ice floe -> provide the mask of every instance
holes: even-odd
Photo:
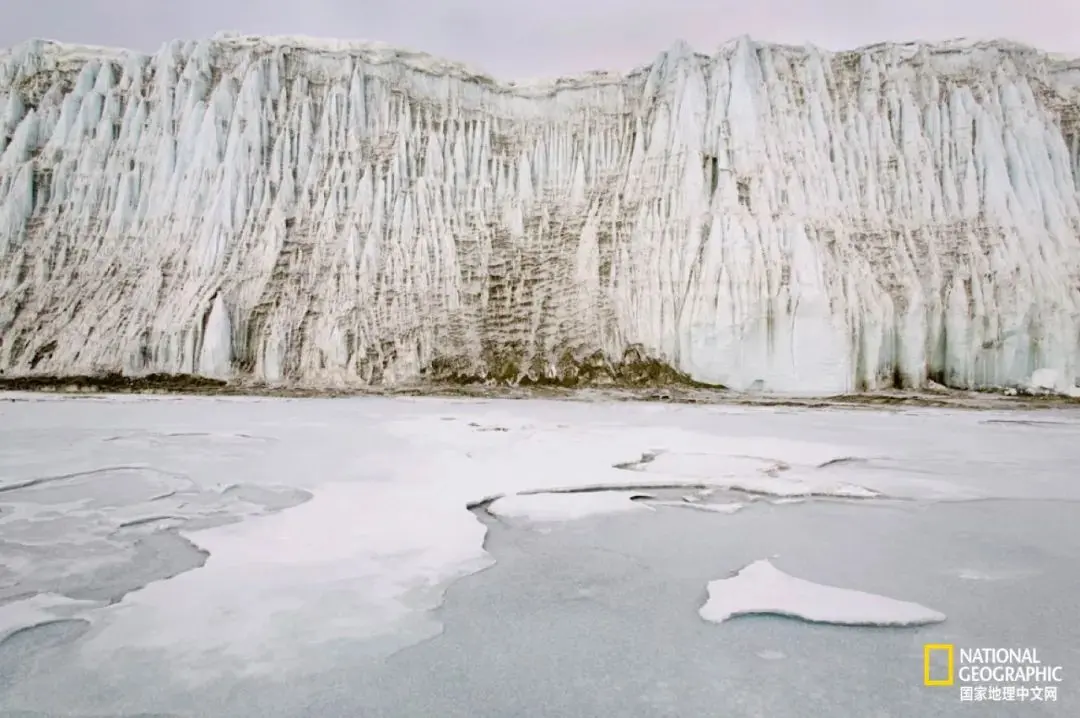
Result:
[[[698,610],[702,618],[711,622],[719,623],[737,616],[755,614],[772,614],[802,619],[806,621],[856,626],[913,626],[943,622],[946,615],[921,605],[855,590],[824,585],[791,576],[779,570],[766,558],[750,564],[731,577],[708,582],[708,601]]]

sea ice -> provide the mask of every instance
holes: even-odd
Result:
[[[1060,467],[1074,464],[1077,443],[1069,431],[1035,431],[1006,424],[983,424],[986,414],[927,410],[915,415],[861,411],[743,411],[727,414],[710,407],[541,401],[478,401],[431,399],[288,400],[140,397],[57,398],[36,394],[0,404],[0,466],[10,510],[0,515],[0,538],[32,529],[36,550],[55,558],[44,564],[28,553],[25,564],[0,566],[0,580],[58,594],[58,578],[81,574],[99,555],[86,535],[115,536],[115,521],[151,517],[161,507],[199,519],[218,516],[242,519],[229,525],[178,532],[210,556],[201,567],[128,593],[117,604],[85,612],[94,628],[71,645],[64,673],[86,687],[123,679],[132,705],[113,703],[105,693],[81,697],[87,714],[129,713],[185,703],[198,683],[233,680],[236,673],[260,672],[277,677],[296,671],[320,671],[337,659],[332,646],[348,643],[382,655],[433,635],[440,627],[431,614],[448,582],[492,563],[484,549],[485,525],[465,508],[483,497],[502,496],[504,509],[515,502],[577,504],[579,513],[592,502],[615,502],[621,510],[649,510],[629,495],[662,491],[642,486],[694,487],[768,476],[769,467],[788,466],[778,476],[820,473],[835,485],[841,477],[875,489],[888,484],[888,495],[934,499],[949,490],[979,489],[979,496],[1080,501],[1080,486]],[[71,708],[53,694],[55,674],[40,672],[24,687],[54,715]],[[45,513],[68,501],[84,501],[94,521],[54,522],[44,536]],[[612,490],[607,493],[512,498],[517,493],[591,485]],[[276,511],[292,495],[272,487],[292,487],[313,497],[292,508]],[[117,676],[134,665],[156,673],[156,682]],[[614,467],[645,455],[656,457],[636,472]],[[1055,412],[1009,414],[1012,420],[1049,420]],[[117,467],[138,465],[147,481]],[[835,462],[845,457],[869,457],[868,464]],[[704,517],[722,524],[745,517]],[[885,453],[896,458],[876,469]],[[15,554],[0,546],[5,561]]]
[[[757,614],[776,614],[815,622],[857,626],[912,626],[942,622],[946,619],[943,614],[920,605],[860,591],[818,584],[788,575],[776,568],[765,558],[747,566],[730,578],[711,581],[708,585],[708,599],[698,613],[707,621],[718,623],[740,615]]]
[[[487,506],[487,511],[496,517],[523,519],[535,522],[559,522],[579,519],[594,515],[647,510],[653,509],[634,498],[647,496],[638,492],[616,491],[589,491],[583,492],[534,493],[500,497]]]

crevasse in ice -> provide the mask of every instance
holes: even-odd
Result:
[[[1041,370],[1071,386],[1080,367],[1080,63],[1008,43],[884,44],[841,54],[736,40],[705,56],[680,44],[630,74],[594,74],[542,83],[502,83],[460,65],[380,45],[302,39],[222,36],[206,42],[172,42],[153,55],[34,41],[0,53],[0,367],[5,373],[178,372],[324,385],[402,381],[446,371],[479,376],[561,376],[583,362],[638,356],[659,360],[703,382],[786,391],[828,392],[935,381],[965,387],[1015,384]]]

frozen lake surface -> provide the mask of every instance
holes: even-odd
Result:
[[[1075,617],[1080,585],[1080,412],[1060,410],[1036,412],[815,410],[623,403],[409,399],[70,398],[0,395],[0,715],[29,716],[549,716],[1073,716],[1080,705],[1080,632]],[[929,642],[969,647],[1035,647],[1042,662],[1064,668],[1056,701],[965,704],[959,688],[923,686],[923,646]],[[832,625],[767,614],[705,620],[712,591],[714,618],[776,609],[819,621],[926,624],[893,627]]]

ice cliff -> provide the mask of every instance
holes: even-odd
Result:
[[[1017,384],[1038,370],[1071,387],[1080,371],[1080,63],[1008,43],[884,44],[841,54],[736,40],[705,56],[680,44],[627,75],[598,73],[546,83],[503,83],[454,63],[379,45],[301,39],[223,36],[204,42],[172,42],[153,55],[32,41],[0,54],[0,368],[6,375],[171,372],[332,385],[446,376],[568,379],[585,370],[615,372],[656,360],[703,382],[786,391],[829,392],[936,381],[966,387]]]

